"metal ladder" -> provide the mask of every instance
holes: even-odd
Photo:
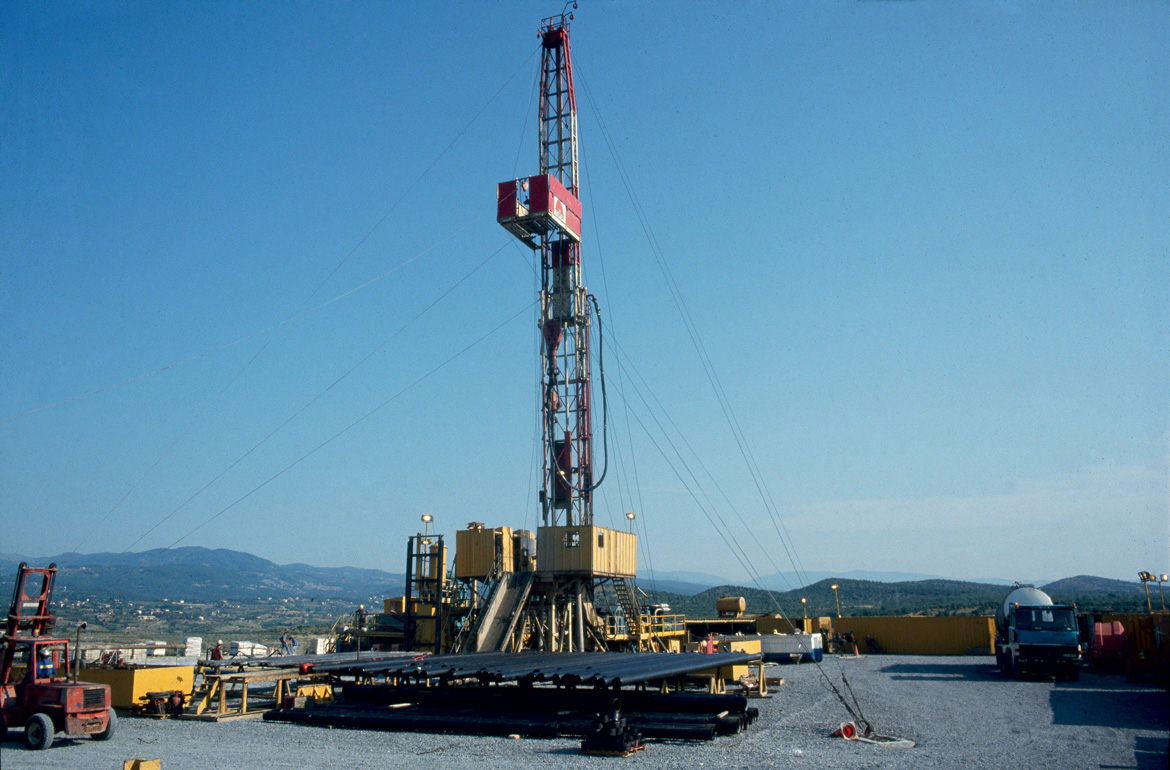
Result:
[[[631,637],[641,640],[643,629],[641,609],[633,588],[628,582],[626,578],[613,578],[613,588],[617,599],[626,617],[628,632]]]

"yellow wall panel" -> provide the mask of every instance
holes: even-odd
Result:
[[[964,655],[971,649],[992,650],[994,642],[995,629],[992,617],[846,617],[833,620],[834,630],[839,634],[851,632],[855,635],[859,650],[865,652],[865,638],[872,637],[886,653],[928,655]]]

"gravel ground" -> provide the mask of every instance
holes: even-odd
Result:
[[[1165,690],[1127,683],[1123,677],[1083,674],[1079,682],[1012,681],[996,673],[992,658],[895,656],[872,656],[825,660],[824,670],[839,685],[842,670],[848,677],[866,713],[879,732],[916,741],[916,748],[885,747],[827,737],[847,716],[812,664],[771,668],[786,680],[768,700],[755,700],[762,717],[744,733],[701,744],[650,744],[647,750],[624,760],[581,756],[575,739],[539,740],[337,730],[247,720],[218,724],[187,721],[122,718],[117,736],[107,743],[59,738],[47,752],[26,751],[20,733],[12,730],[0,748],[0,762],[5,770],[29,768],[121,768],[125,758],[161,758],[164,770],[307,768],[445,768],[542,768],[552,763],[565,770],[603,765],[650,768],[1011,768],[1132,768],[1166,770],[1170,737],[1170,698]]]

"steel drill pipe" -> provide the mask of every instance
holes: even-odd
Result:
[[[397,688],[390,685],[347,685],[341,691],[347,700],[375,703],[416,702],[431,705],[455,705],[481,708],[486,707],[516,711],[553,709],[597,712],[610,710],[614,699],[619,699],[622,711],[706,714],[743,713],[748,709],[746,696],[735,694],[679,693],[665,694],[627,690],[617,691],[570,690],[561,688],[527,688],[515,686],[426,688],[418,687]]]
[[[756,661],[760,656],[748,653],[718,653],[706,655],[695,653],[534,653],[481,653],[435,656],[419,661],[383,661],[342,663],[314,668],[314,672],[346,674],[363,677],[388,676],[418,680],[435,679],[457,680],[474,679],[484,683],[511,681],[551,681],[565,684],[615,687],[674,678],[697,672]]]
[[[517,734],[529,737],[551,738],[561,736],[558,724],[550,719],[500,718],[485,714],[416,713],[408,711],[391,711],[378,713],[367,711],[344,713],[330,709],[294,710],[267,712],[264,716],[265,720],[290,722],[319,726],[440,733],[470,734],[503,736]]]
[[[593,719],[531,714],[508,717],[477,711],[466,711],[455,714],[445,710],[420,709],[384,710],[356,709],[339,709],[330,707],[319,709],[275,711],[266,713],[263,718],[269,721],[282,721],[316,726],[422,732],[491,735],[521,734],[527,737],[542,738],[585,735],[591,728]],[[638,728],[645,738],[659,740],[712,740],[718,732],[717,724],[681,724],[658,721],[639,721]]]

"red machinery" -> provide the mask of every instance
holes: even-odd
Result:
[[[52,743],[56,732],[73,736],[90,735],[99,740],[108,740],[116,730],[116,716],[111,706],[111,693],[108,685],[78,682],[58,673],[69,666],[69,640],[49,637],[56,620],[49,607],[57,569],[55,563],[46,569],[30,568],[23,561],[19,566],[11,605],[7,617],[4,634],[0,641],[0,731],[6,732],[9,727],[23,727],[27,745],[33,749],[47,749]]]
[[[581,210],[577,161],[577,121],[568,28],[569,16],[562,15],[545,19],[541,24],[542,54],[539,117],[539,175],[499,183],[497,190],[497,219],[502,226],[541,255],[541,313],[543,381],[543,479],[541,495],[544,526],[592,524],[595,481],[592,462],[591,385],[589,350],[589,293],[583,283],[580,258]]]

